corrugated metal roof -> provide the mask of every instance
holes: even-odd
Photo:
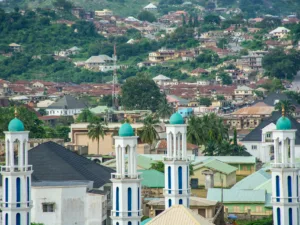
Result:
[[[151,188],[164,188],[165,185],[164,180],[165,182],[164,174],[156,170],[141,170],[137,171],[142,173],[142,186],[143,186]]]
[[[201,206],[216,206],[218,202],[216,201],[212,201],[205,198],[203,198],[191,196],[190,199],[190,207]],[[165,199],[163,198],[155,198],[148,201],[147,205],[152,206],[165,206]]]
[[[229,189],[223,189],[223,202],[226,203],[265,203],[266,199],[266,194],[265,190],[249,190]],[[208,188],[207,198],[208,200],[221,201],[221,189],[219,188],[210,188],[209,190]]]
[[[194,160],[195,162],[195,163],[203,161],[209,158],[211,158],[216,159],[225,163],[231,164],[229,163],[238,164],[255,164],[256,162],[256,158],[253,156],[196,156]]]
[[[236,190],[238,189],[242,190],[252,190],[256,188],[256,187],[269,180],[270,178],[271,180],[271,175],[263,170],[260,170],[248,176],[237,183],[231,188]]]
[[[209,159],[205,161],[204,162],[193,167],[194,170],[196,170],[204,167],[207,168],[217,171],[218,171],[225,174],[230,174],[236,171],[237,169],[238,168],[229,165],[216,159]]]
[[[214,225],[205,218],[187,208],[182,205],[173,205],[173,206],[163,212],[154,218],[149,222],[148,221],[147,225]]]
[[[254,190],[266,190],[266,192],[271,194],[272,192],[272,179],[270,179],[266,181],[255,188]]]

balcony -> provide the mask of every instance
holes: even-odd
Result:
[[[176,195],[189,195],[191,194],[191,190],[190,188],[188,189],[175,190],[173,189],[163,189],[163,194],[166,195],[171,195],[175,196]]]
[[[120,180],[127,179],[134,179],[138,180],[143,178],[142,177],[141,173],[132,174],[124,173],[126,174],[112,173],[111,175],[111,179],[122,179]]]
[[[300,163],[271,163],[272,168],[300,168]]]
[[[124,212],[112,210],[111,213],[111,217],[115,217],[130,218],[137,218],[142,217],[142,210],[136,211],[128,211]]]
[[[31,208],[33,204],[32,205],[32,201],[21,202],[19,203],[15,202],[11,203],[7,203],[2,201],[0,204],[1,204],[0,207],[2,211],[5,209],[11,209],[26,208]]]
[[[163,158],[163,161],[191,161],[191,156],[181,157],[182,156],[176,157],[170,156],[172,157],[167,156]]]
[[[294,203],[299,203],[300,201],[300,199],[296,198],[298,197],[284,197],[286,198],[280,197],[276,197],[272,196],[272,198],[271,202],[276,204],[276,203],[280,204],[284,203],[282,204],[289,203],[289,204],[293,203],[296,204]],[[276,200],[279,199],[279,201]],[[289,201],[290,200],[292,201]]]
[[[32,170],[32,165],[27,165],[29,166],[1,166],[1,172],[31,172]]]

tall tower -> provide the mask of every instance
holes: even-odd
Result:
[[[116,164],[116,173],[113,173],[111,180],[113,184],[113,209],[111,215],[112,220],[114,225],[140,225],[142,215],[141,192],[141,174],[137,172],[137,136],[134,136],[134,131],[130,124],[124,123],[119,130],[119,136],[114,137],[115,144]],[[125,154],[127,154],[128,163],[126,167],[126,159]]]
[[[24,126],[21,120],[17,119],[17,113],[15,113],[15,118],[10,121],[8,128],[9,132],[5,132],[5,143],[6,147],[5,156],[5,166],[1,166],[3,197],[1,204],[2,216],[2,225],[30,225],[30,211],[32,206],[31,197],[31,182],[32,166],[28,164],[28,159],[27,144],[29,131],[24,131]],[[15,151],[17,156],[15,158]]]
[[[166,125],[167,143],[167,155],[164,159],[165,169],[165,186],[164,190],[165,202],[165,207],[166,209],[176,204],[182,204],[188,208],[189,206],[190,189],[189,182],[189,166],[190,162],[187,156],[187,147],[186,140],[187,126],[184,122],[183,117],[178,113],[174,113],[170,119],[170,124]]]
[[[291,129],[291,122],[284,114],[284,109],[283,114],[281,118],[279,118],[276,124],[276,130],[273,131],[274,151],[274,162],[275,163],[271,164],[272,168],[272,194],[273,216],[274,225],[299,225],[299,208],[300,204],[298,200],[299,200],[299,167],[295,163],[295,138],[296,130]]]

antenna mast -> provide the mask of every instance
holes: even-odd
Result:
[[[112,85],[113,85],[112,98],[112,108],[115,109],[116,107],[116,92],[117,76],[117,68],[116,63],[117,59],[116,44],[114,44],[114,53],[113,57],[114,63],[113,80]]]

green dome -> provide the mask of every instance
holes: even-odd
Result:
[[[11,132],[25,131],[24,130],[24,125],[22,121],[17,118],[15,118],[11,120],[8,126],[8,130]]]
[[[124,137],[134,136],[134,132],[132,127],[129,123],[125,123],[120,127],[119,132],[119,136]]]
[[[287,117],[283,116],[280,118],[279,118],[276,124],[276,129],[279,130],[287,130],[291,129],[292,125],[291,127],[291,122]]]
[[[184,124],[184,120],[182,116],[178,113],[174,113],[170,118],[170,124],[176,125],[177,124]]]

